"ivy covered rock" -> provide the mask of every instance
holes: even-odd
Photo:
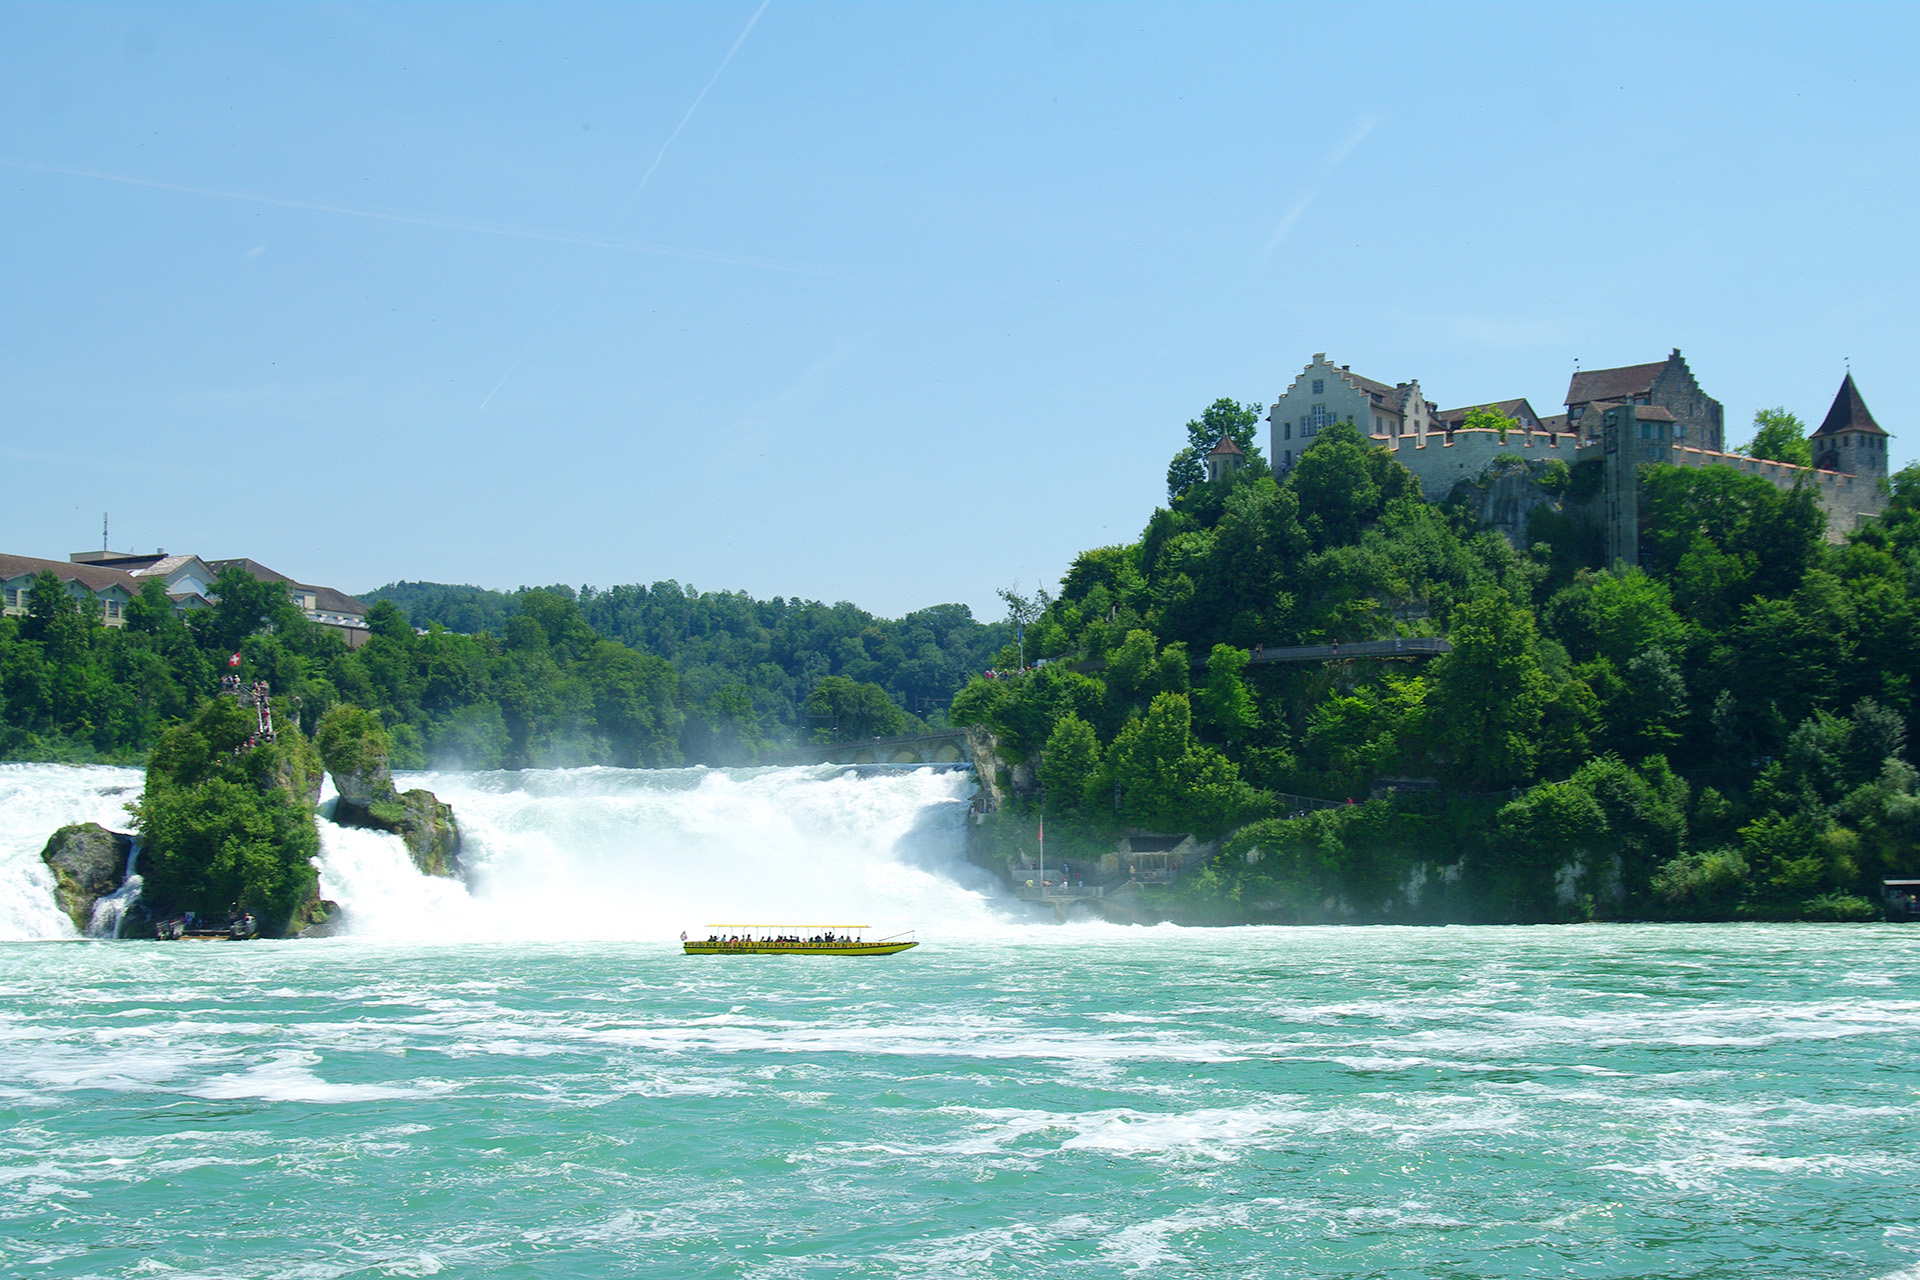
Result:
[[[252,912],[264,936],[284,936],[297,930],[317,896],[319,843],[312,800],[321,766],[312,744],[293,728],[284,728],[270,741],[257,741],[258,726],[252,710],[227,697],[207,701],[190,722],[165,731],[149,759],[146,784],[134,811],[145,877],[142,901],[155,916],[164,917],[189,911],[212,919],[233,911]]]
[[[329,709],[318,726],[317,741],[320,756],[339,793],[333,817],[338,825],[389,832],[400,836],[414,864],[424,875],[451,876],[457,872],[460,837],[452,808],[424,788],[398,793],[391,775],[392,742],[376,714],[342,703]]]

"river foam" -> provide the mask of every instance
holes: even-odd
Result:
[[[833,767],[810,768],[631,770],[606,768],[403,775],[399,785],[427,787],[453,806],[463,834],[462,876],[450,879],[421,875],[397,837],[333,824],[331,783],[322,794],[320,892],[344,906],[348,931],[364,937],[450,941],[557,939],[657,940],[719,924],[871,925],[880,930],[990,928],[1000,918],[989,902],[987,882],[963,861],[964,805],[974,786],[970,774],[919,770],[865,776]],[[136,768],[0,765],[0,940],[73,938],[77,932],[53,902],[53,876],[38,857],[48,836],[61,825],[88,820],[123,831],[144,777]]]

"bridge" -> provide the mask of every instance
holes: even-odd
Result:
[[[1259,645],[1249,654],[1251,663],[1325,661],[1349,658],[1412,658],[1441,655],[1451,652],[1450,642],[1444,638],[1418,637],[1385,640],[1267,648]],[[1203,659],[1195,666],[1205,666]]]
[[[1281,662],[1320,662],[1364,658],[1409,659],[1437,656],[1451,652],[1450,640],[1439,637],[1397,637],[1393,639],[1297,646],[1255,646],[1248,654],[1250,664]],[[1106,668],[1107,659],[1096,658],[1070,664],[1067,669],[1079,673],[1090,673]],[[1209,657],[1195,655],[1189,664],[1195,671],[1207,669]]]
[[[765,757],[761,763],[787,765],[823,764],[868,765],[939,765],[971,767],[972,759],[965,731],[956,729],[893,737],[862,739],[820,744],[805,744]]]

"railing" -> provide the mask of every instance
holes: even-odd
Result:
[[[1303,661],[1319,661],[1343,658],[1376,657],[1414,657],[1440,655],[1451,652],[1451,644],[1447,639],[1438,637],[1400,637],[1388,640],[1341,643],[1335,642],[1325,645],[1291,646],[1268,648],[1257,645],[1250,655],[1251,663]]]

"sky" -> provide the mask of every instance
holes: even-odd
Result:
[[[1219,396],[1269,405],[1316,351],[1389,384],[1414,379],[1443,407],[1521,396],[1556,413],[1572,370],[1657,361],[1678,346],[1740,442],[1757,408],[1783,406],[1817,426],[1849,365],[1902,466],[1920,453],[1920,424],[1897,394],[1918,350],[1920,108],[1910,84],[1920,5],[890,5],[718,0],[701,5],[0,5],[0,551],[53,558],[100,546],[104,511],[114,549],[252,557],[301,580],[362,592],[399,579],[513,587],[657,582],[856,604],[887,617],[950,601],[998,619],[997,587],[1053,586],[1080,550],[1133,540],[1157,503],[1186,422]]]

